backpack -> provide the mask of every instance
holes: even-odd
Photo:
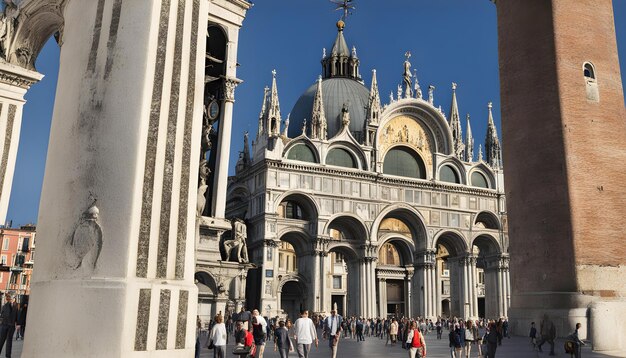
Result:
[[[413,348],[420,348],[421,346],[420,334],[419,330],[415,329],[413,331],[413,336],[411,344],[412,349]]]
[[[458,348],[462,347],[461,342],[461,338],[459,333],[457,332],[455,332],[454,337],[454,343],[456,348]]]

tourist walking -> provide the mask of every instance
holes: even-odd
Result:
[[[6,302],[0,310],[0,353],[6,340],[6,348],[5,355],[7,358],[11,357],[13,339],[13,335],[15,331],[18,310],[15,301],[14,303],[15,296],[11,291],[4,294]]]
[[[331,315],[326,318],[324,326],[324,337],[327,337],[329,341],[329,346],[331,350],[331,358],[336,358],[338,346],[339,339],[341,334],[343,320],[341,316],[337,314],[336,309],[331,310]]]
[[[467,320],[466,322],[465,335],[465,358],[469,358],[471,354],[471,349],[472,345],[476,344],[479,333],[478,328],[473,324],[472,320]]]
[[[257,312],[257,316],[253,314],[252,321],[252,332],[256,349],[256,355],[255,357],[259,358],[263,358],[264,351],[265,347],[266,337],[267,339],[266,328],[267,324],[263,325],[262,322],[265,322],[263,318],[258,315],[258,311],[254,310]]]
[[[535,322],[533,322],[532,321],[530,330],[529,332],[530,342],[533,348],[533,352],[536,348],[537,340],[536,342],[537,331],[535,327]]]
[[[391,342],[391,345],[395,345],[396,341],[397,341],[398,331],[398,324],[395,318],[392,318],[391,324],[390,325],[389,334]]]
[[[461,342],[460,329],[459,325],[456,323],[450,331],[449,336],[449,343],[451,358],[461,358],[462,346]]]
[[[226,358],[226,343],[227,336],[226,327],[224,323],[222,315],[218,315],[213,318],[215,323],[213,326],[209,335],[209,346],[213,345],[213,358]]]
[[[409,331],[407,337],[406,344],[409,348],[409,358],[421,358],[426,357],[426,344],[423,336],[420,332],[415,321],[410,322]]]
[[[280,358],[288,358],[290,352],[294,350],[291,340],[289,337],[289,332],[285,326],[285,322],[281,320],[277,323],[279,327],[275,329],[274,336],[274,344],[275,342],[274,350],[279,352]]]
[[[498,342],[500,341],[498,332],[497,331],[497,327],[495,322],[491,322],[489,325],[488,330],[489,330],[486,336],[487,346],[488,347],[487,352],[487,357],[490,358],[495,358],[496,352],[498,346]]]
[[[547,314],[545,314],[540,324],[540,330],[541,338],[537,346],[538,346],[539,352],[542,352],[542,345],[546,342],[550,343],[550,351],[549,356],[555,356],[554,345],[554,341],[556,338],[556,328],[554,324]]]
[[[579,330],[581,326],[581,323],[577,323],[574,331],[571,335],[567,337],[568,341],[567,339],[566,345],[571,343],[571,349],[570,351],[571,357],[580,358],[581,358],[581,354],[582,346],[586,345],[579,337]]]
[[[297,319],[294,325],[295,335],[297,347],[297,350],[299,358],[307,358],[309,354],[311,348],[311,344],[315,343],[315,346],[318,347],[319,342],[317,336],[317,332],[315,326],[313,322],[308,316],[308,311],[304,309],[301,313],[300,318]]]

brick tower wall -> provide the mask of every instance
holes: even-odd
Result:
[[[624,221],[626,216],[626,164],[626,113],[617,50],[612,4],[610,0],[502,0],[497,2],[499,41],[505,175],[509,220],[512,290],[512,308],[582,308],[597,299],[625,297],[626,234]],[[588,61],[594,65],[599,101],[590,100],[587,82],[583,74],[583,64]]]

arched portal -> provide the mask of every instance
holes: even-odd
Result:
[[[304,309],[306,309],[306,291],[301,283],[296,279],[290,279],[283,283],[279,292],[280,298],[280,307],[285,315],[293,322],[299,317],[299,313]]]
[[[325,276],[330,278],[329,292],[324,299],[327,303],[325,306],[329,308],[337,307],[338,313],[346,317],[351,316],[362,316],[365,303],[362,302],[361,287],[362,283],[362,262],[355,251],[348,245],[337,245],[330,248],[324,267],[326,268]]]
[[[378,308],[379,315],[382,317],[401,317],[410,316],[411,305],[410,304],[411,282],[413,259],[413,248],[410,241],[407,237],[391,236],[394,234],[390,234],[383,239],[383,243],[379,247],[378,256],[378,260],[376,264],[376,281]],[[383,227],[387,225],[384,223]]]
[[[219,290],[214,278],[206,272],[200,271],[201,272],[196,272],[194,276],[198,290],[198,312],[197,314],[202,322],[205,323],[209,323],[216,313],[215,298],[216,300]]]
[[[476,258],[478,309],[478,317],[498,318],[506,315],[506,310],[508,306],[508,288],[507,284],[503,279],[502,271],[500,265],[502,255],[500,245],[496,239],[490,234],[481,234],[472,241],[472,253]]]
[[[458,317],[469,317],[470,313],[466,312],[469,308],[466,304],[465,282],[466,278],[466,273],[463,266],[464,260],[467,250],[467,245],[462,235],[456,232],[443,232],[436,237],[435,244],[436,294],[436,302],[445,303],[448,305],[450,315]],[[443,314],[446,310],[443,304],[437,308],[437,314]]]

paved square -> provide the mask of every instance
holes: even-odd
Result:
[[[365,342],[358,342],[353,339],[342,339],[339,344],[338,357],[384,357],[388,358],[397,357],[408,358],[408,352],[402,349],[399,344],[395,346],[385,345],[385,341],[375,337],[367,337]],[[521,358],[549,357],[549,344],[543,345],[544,352],[540,353],[532,350],[526,337],[515,337],[503,340],[502,346],[498,347],[496,357]],[[427,357],[439,358],[450,357],[447,337],[444,333],[443,340],[437,340],[434,333],[425,335],[427,346]],[[589,358],[626,357],[626,352],[606,354],[592,352],[588,344],[583,349],[582,357]],[[324,357],[330,357],[330,352],[327,340],[321,343],[318,349],[312,348],[311,358]],[[278,353],[273,351],[273,343],[269,343],[263,358],[279,358]],[[569,354],[564,354],[563,341],[559,340],[556,344],[557,357],[569,357]],[[207,349],[204,343],[201,354],[201,358],[213,358],[213,352]],[[478,353],[473,346],[471,353],[471,358],[477,357]],[[230,345],[227,350],[227,356],[231,356],[232,347]],[[297,352],[289,353],[289,357],[297,358]]]

